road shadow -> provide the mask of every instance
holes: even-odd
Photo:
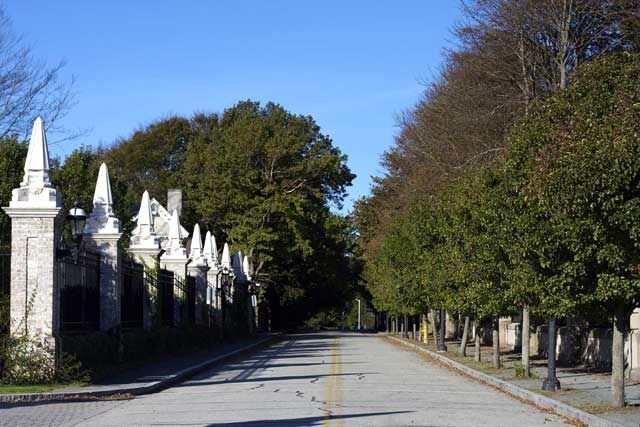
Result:
[[[307,367],[311,366],[334,365],[344,365],[361,364],[365,362],[342,362],[338,363],[328,362],[324,362],[322,363],[278,363],[261,365],[261,368],[267,369],[270,368],[293,367]],[[225,368],[230,370],[233,369],[245,369],[248,367],[244,364],[237,364],[233,365],[226,365]]]
[[[355,418],[379,416],[411,413],[415,411],[390,411],[386,412],[373,412],[360,414],[338,415],[311,417],[295,418],[273,420],[263,419],[265,420],[246,421],[223,423],[213,423],[208,425],[208,427],[309,427],[321,425],[332,420],[351,419]]]
[[[246,377],[244,373],[241,378],[234,378],[217,381],[204,381],[200,380],[192,382],[178,384],[172,387],[183,387],[202,386],[222,384],[244,383],[257,382],[263,383],[273,381],[302,380],[308,379],[311,380],[326,377],[334,377],[339,376],[344,377],[355,376],[357,377],[365,375],[377,375],[377,372],[360,372],[356,373],[329,374],[323,375],[307,375],[285,376],[255,377],[256,378]]]

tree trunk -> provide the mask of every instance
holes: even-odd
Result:
[[[388,334],[390,331],[390,324],[388,315],[385,315],[386,323],[386,328],[385,332]]]
[[[437,328],[435,312],[434,310],[431,310],[430,315],[431,315],[432,327],[432,331],[434,343],[437,349],[438,343],[438,339]]]
[[[413,316],[412,319],[412,339],[415,340],[416,340],[417,335],[416,332],[416,327],[415,316]]]
[[[478,319],[475,322],[475,351],[474,358],[475,362],[481,362],[481,323]]]
[[[404,338],[408,338],[409,336],[409,316],[405,314],[404,316],[403,335]]]
[[[612,371],[611,382],[612,406],[617,407],[625,407],[624,373],[624,340],[627,329],[627,325],[629,318],[623,307],[616,310],[613,328],[612,359]]]
[[[464,325],[462,336],[462,338],[458,354],[463,357],[466,357],[466,349],[468,337],[468,333],[470,321],[469,316],[465,316]]]
[[[497,369],[501,368],[500,363],[500,352],[499,329],[499,319],[497,316],[494,322],[493,331],[493,367]]]
[[[525,304],[522,311],[521,344],[521,361],[524,372],[525,377],[530,377],[530,365],[529,361],[530,345],[530,324],[529,307]]]

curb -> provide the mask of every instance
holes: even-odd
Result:
[[[550,398],[522,388],[510,383],[475,370],[441,355],[424,348],[418,345],[389,335],[384,336],[419,351],[425,353],[443,363],[473,378],[489,384],[503,391],[512,396],[531,402],[540,407],[551,410],[559,415],[581,421],[591,427],[623,427],[622,425],[596,416],[580,410]]]
[[[0,394],[0,403],[7,403],[66,400],[82,400],[87,399],[118,396],[119,395],[141,395],[155,393],[174,384],[181,382],[192,376],[217,364],[228,360],[243,353],[253,350],[282,336],[281,334],[274,334],[248,345],[224,354],[219,355],[195,365],[181,370],[168,376],[162,380],[150,382],[142,386],[126,388],[118,387],[96,391],[90,391],[84,392],[80,391],[41,393]]]

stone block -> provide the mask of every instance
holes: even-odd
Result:
[[[587,366],[602,369],[610,369],[612,360],[612,329],[604,328],[596,328],[588,331],[585,349],[582,355],[582,362]]]
[[[544,324],[537,327],[536,330],[536,337],[537,345],[536,354],[547,357],[548,351],[548,325]]]
[[[503,346],[511,350],[517,350],[521,348],[521,338],[522,340],[521,331],[521,325],[518,323],[512,322],[507,325],[507,329],[506,334],[507,336],[506,341]]]
[[[635,310],[631,316],[630,321],[630,327],[631,329],[640,330],[640,308],[639,308]]]
[[[172,214],[175,209],[178,213],[178,216],[181,217],[182,205],[182,190],[178,189],[169,189],[167,193],[167,208],[168,212]]]
[[[632,330],[629,335],[629,355],[628,359],[630,371],[630,378],[635,381],[640,381],[640,330]]]
[[[206,303],[207,281],[207,274],[208,268],[205,263],[205,266],[197,265],[189,265],[187,268],[187,274],[190,276],[195,278],[195,323],[199,325],[206,325],[208,320],[208,308]]]

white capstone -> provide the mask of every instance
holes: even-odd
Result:
[[[235,251],[232,262],[233,266],[234,275],[238,278],[242,278],[244,277],[243,272],[243,256],[241,251]]]
[[[62,202],[60,194],[51,186],[50,175],[50,166],[46,136],[42,119],[39,116],[35,121],[33,127],[24,168],[24,176],[19,188],[13,189],[10,204],[10,208],[58,208],[62,207]]]
[[[210,231],[207,231],[205,238],[205,241],[203,250],[203,254],[207,260],[209,265],[214,269],[218,264],[218,259],[217,248],[215,238]]]
[[[185,260],[187,256],[186,249],[183,243],[183,238],[177,210],[174,210],[171,218],[168,238],[168,242],[165,255],[162,257],[171,258],[185,258]]]
[[[245,276],[248,280],[251,280],[251,270],[249,262],[249,257],[247,256],[245,256],[243,260],[243,272]]]
[[[120,221],[115,217],[113,209],[113,203],[109,178],[108,169],[104,162],[100,167],[93,198],[93,209],[90,216],[87,220],[84,232],[86,234],[115,234],[120,233]]]
[[[159,240],[155,232],[153,217],[151,210],[149,193],[144,190],[141,201],[139,211],[137,217],[137,223],[136,228],[132,231],[130,248],[143,249],[160,249]]]
[[[199,224],[196,223],[194,227],[190,250],[190,257],[192,261],[192,264],[199,266],[207,266],[207,258],[203,255],[201,235]]]
[[[229,269],[233,266],[231,264],[231,260],[228,243],[225,242],[222,255],[221,264],[223,268],[225,267]]]
[[[159,203],[157,199],[150,197],[150,207],[153,227],[162,249],[166,249],[169,242],[169,231],[172,214],[168,211]],[[180,228],[180,232],[184,242],[189,236],[188,232],[181,224]],[[138,214],[131,219],[137,222]]]

